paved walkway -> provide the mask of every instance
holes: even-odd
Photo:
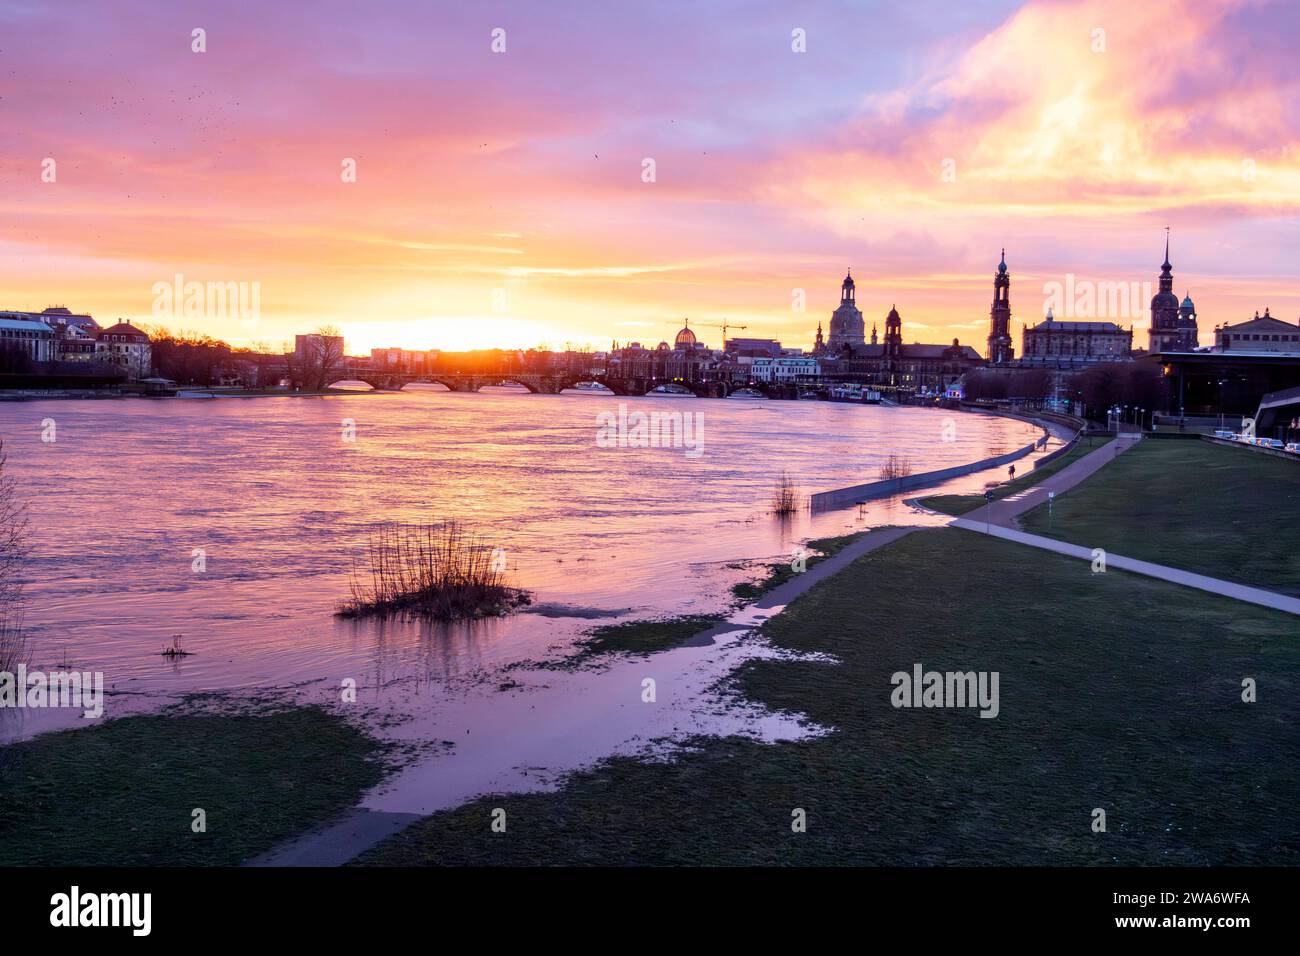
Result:
[[[1124,435],[1102,446],[1034,485],[968,513],[966,518],[1014,529],[1018,527],[1016,519],[1022,514],[1048,501],[1048,492],[1062,493],[1074,487],[1136,444],[1139,439],[1135,436]]]
[[[1107,570],[1117,569],[1141,574],[1300,616],[1300,600],[1270,591],[1106,552],[1105,563]],[[1094,558],[1092,549],[994,524],[959,518],[952,521],[952,526],[982,533],[1091,562]]]
[[[1138,443],[1134,438],[1122,437],[1081,458],[1037,485],[982,507],[950,522],[951,526],[981,533],[1092,562],[1093,549],[1018,530],[1016,518],[1048,500],[1048,491],[1065,492]],[[1106,552],[1106,567],[1137,573],[1250,603],[1294,614],[1300,615],[1300,599],[1187,571]]]

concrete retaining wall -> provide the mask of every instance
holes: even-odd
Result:
[[[1033,471],[1068,453],[1077,446],[1081,436],[1081,432],[1060,448],[1036,460],[1033,464]]]
[[[886,497],[902,492],[937,484],[950,479],[1011,462],[1030,454],[1040,444],[1035,441],[1011,453],[941,470],[859,485],[811,495],[811,506],[813,510],[824,510],[850,506],[860,501]]]

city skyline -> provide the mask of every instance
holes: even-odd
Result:
[[[1295,277],[1296,100],[1264,64],[1285,54],[1285,21],[1299,15],[1279,4],[1178,3],[1147,12],[1117,3],[988,3],[969,5],[825,6],[798,16],[778,5],[610,12],[565,5],[541,13],[510,3],[479,13],[396,7],[354,39],[357,11],[326,3],[324,17],[292,4],[246,28],[239,11],[160,11],[120,18],[83,5],[74,19],[26,7],[0,13],[15,45],[5,54],[30,84],[29,96],[4,103],[13,126],[28,133],[3,149],[4,210],[14,227],[4,245],[14,265],[0,307],[36,310],[59,302],[107,319],[151,322],[152,287],[178,274],[200,282],[258,283],[262,308],[254,324],[212,318],[162,322],[241,344],[283,341],[302,329],[337,324],[355,346],[458,349],[662,340],[682,320],[732,323],[804,348],[835,305],[836,278],[852,265],[865,317],[881,321],[896,300],[919,340],[984,343],[990,275],[1007,248],[1015,328],[1042,318],[1050,282],[1155,282],[1167,224],[1172,226],[1175,294],[1195,297],[1205,330],[1267,308],[1289,320],[1300,313]],[[1149,303],[1143,302],[1119,321],[1145,340]],[[628,64],[616,52],[631,43],[639,52]],[[204,52],[193,52],[192,30],[202,29]],[[55,181],[43,180],[44,160],[55,160]],[[654,159],[654,182],[643,181],[645,159]]]

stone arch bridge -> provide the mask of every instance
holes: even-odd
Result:
[[[359,370],[340,370],[332,379],[336,381],[347,379],[363,381],[379,390],[394,390],[413,383],[440,384],[452,391],[463,392],[475,392],[486,386],[516,384],[538,394],[557,394],[582,382],[595,382],[604,386],[617,395],[630,396],[642,396],[658,385],[665,384],[670,380],[640,379],[629,379],[598,375],[517,373],[479,374],[445,374],[437,373],[413,374],[370,372]],[[725,382],[678,382],[699,397],[725,397],[737,387]]]

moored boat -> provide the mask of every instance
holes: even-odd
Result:
[[[647,394],[659,397],[694,397],[694,393],[686,387],[676,383],[665,383],[650,390]]]

